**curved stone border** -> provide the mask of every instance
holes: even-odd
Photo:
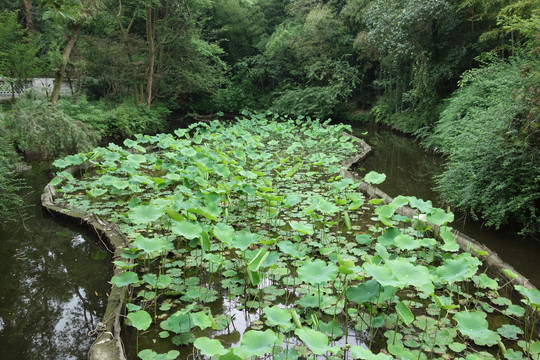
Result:
[[[482,262],[487,266],[490,271],[495,270],[497,275],[507,280],[531,289],[537,289],[530,282],[510,265],[506,263],[499,257],[497,253],[491,250],[484,245],[464,234],[454,229],[453,234],[462,251],[469,252],[473,255],[479,257]],[[389,205],[394,199],[381,190],[374,186],[363,181],[359,175],[351,171],[351,166],[363,160],[371,152],[371,147],[363,140],[353,135],[349,134],[347,135],[358,140],[364,150],[352,159],[344,161],[341,165],[346,168],[342,170],[342,176],[361,181],[360,189],[370,196],[384,199],[384,203]],[[395,211],[401,215],[413,218],[417,213],[417,211],[407,206],[404,206]],[[480,257],[476,254],[475,249],[485,251],[488,255]],[[509,270],[517,275],[517,278],[510,277],[503,269]],[[431,224],[437,231],[438,226]]]
[[[89,349],[88,360],[126,360],[126,358],[121,337],[121,317],[123,316],[124,292],[118,287],[113,285],[108,298],[106,310],[102,320],[96,328],[97,338]],[[127,247],[128,241],[126,237],[120,230],[117,225],[102,220],[94,214],[90,215],[78,210],[55,204],[56,190],[50,183],[45,188],[41,198],[42,207],[54,216],[62,217],[94,230],[107,249],[114,254],[112,258],[117,259],[124,252],[123,248]],[[76,166],[64,170],[72,174],[84,169],[88,168],[88,166]],[[123,273],[122,269],[115,266],[114,275],[119,276]]]
[[[88,360],[126,360],[125,352],[121,338],[121,320],[123,316],[124,294],[119,287],[113,285],[110,292],[104,317],[97,330],[98,334],[97,338],[90,348],[88,356]],[[42,207],[46,209],[54,216],[62,217],[86,226],[94,230],[102,241],[105,240],[113,249],[115,259],[120,257],[124,248],[128,246],[128,239],[120,230],[117,225],[100,219],[95,214],[89,215],[81,211],[54,204],[56,189],[49,183],[45,188],[41,198]],[[476,256],[474,249],[481,249],[489,254],[480,260],[489,267],[495,268],[498,275],[506,279],[510,282],[513,281],[528,288],[536,289],[531,283],[511,266],[503,261],[497,254],[475,240],[454,229],[454,235],[458,244],[463,251],[467,251]],[[343,176],[360,181],[360,189],[370,196],[384,199],[384,203],[389,204],[394,199],[379,189],[363,181],[359,175],[351,171],[351,166],[365,159],[372,149],[365,141],[348,133],[342,132],[358,141],[362,149],[358,155],[341,163],[344,168],[341,172]],[[412,217],[418,213],[410,207],[404,206],[396,210],[400,215]],[[65,170],[71,174],[89,168],[84,164],[79,166],[71,167]],[[511,277],[502,269],[509,269],[517,275],[517,280]],[[114,275],[119,276],[125,271],[115,266]]]

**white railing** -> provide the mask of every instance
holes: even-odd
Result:
[[[51,93],[54,86],[55,78],[35,78],[29,81],[22,85],[18,84],[12,85],[12,81],[0,78],[0,97],[10,97],[14,96],[17,97],[25,90],[29,88],[34,88],[48,95]],[[60,92],[63,95],[71,95],[71,90],[67,82],[62,82]]]

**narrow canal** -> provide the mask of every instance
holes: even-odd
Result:
[[[435,205],[446,209],[447,205],[442,201],[437,192],[432,189],[436,187],[434,177],[442,173],[444,169],[444,159],[438,155],[428,152],[412,139],[379,126],[365,125],[354,128],[354,134],[364,138],[373,148],[373,152],[360,166],[359,173],[363,174],[367,171],[373,170],[387,174],[386,181],[377,186],[392,197],[399,195],[410,195],[427,200],[431,200]],[[458,230],[484,244],[499,255],[505,262],[511,265],[524,276],[530,279],[532,284],[540,289],[540,274],[538,270],[538,259],[540,255],[540,242],[534,239],[520,236],[510,229],[504,228],[498,230],[484,227],[481,221],[474,221],[470,216],[455,210],[455,220],[452,226]]]
[[[44,186],[50,179],[46,170],[32,169],[25,177],[31,189],[26,198],[28,206],[25,220],[9,224],[0,229],[0,359],[15,359],[22,360],[43,359],[58,360],[85,359],[88,349],[95,338],[87,334],[99,323],[105,310],[109,281],[112,274],[111,258],[97,238],[86,233],[79,227],[52,218],[42,212],[39,199]]]

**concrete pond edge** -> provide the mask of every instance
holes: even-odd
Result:
[[[89,349],[88,360],[126,360],[126,356],[121,338],[121,333],[123,310],[125,295],[121,288],[113,285],[110,290],[108,297],[106,309],[101,322],[97,326],[93,332],[97,336],[94,342]],[[105,221],[101,219],[95,214],[90,215],[79,210],[55,204],[54,201],[57,195],[55,187],[49,183],[45,188],[41,198],[42,207],[49,212],[52,216],[62,218],[81,225],[94,231],[97,235],[106,249],[113,254],[113,259],[120,259],[120,255],[124,252],[124,248],[128,247],[128,239],[120,230],[116,224]],[[89,167],[86,166],[75,166],[67,169],[65,171],[73,174]],[[114,276],[119,276],[125,271],[115,265]]]
[[[68,220],[93,230],[97,235],[107,250],[112,253],[114,259],[119,259],[124,250],[129,244],[127,237],[120,230],[117,225],[101,219],[96,214],[88,214],[79,210],[53,203],[57,196],[56,188],[50,182],[44,189],[41,199],[42,207],[53,216]],[[121,338],[121,332],[125,294],[119,287],[113,285],[109,294],[105,314],[95,330],[97,337],[89,349],[88,360],[126,360],[125,350]],[[453,233],[462,251],[466,251],[479,258],[487,266],[490,271],[510,282],[521,285],[527,288],[536,289],[533,285],[510,265],[504,262],[495,252],[459,231],[453,229]],[[360,189],[369,196],[384,199],[385,204],[391,203],[393,198],[376,187],[363,181],[359,175],[352,171],[352,166],[361,162],[369,155],[372,149],[365,141],[348,133],[342,133],[355,139],[362,150],[355,156],[342,162],[343,169],[341,171],[342,176],[360,181]],[[413,217],[418,213],[408,206],[404,206],[395,211],[404,216]],[[63,171],[73,174],[88,169],[88,165],[84,164],[77,166],[73,166]],[[115,265],[114,276],[119,276],[125,271]],[[479,257],[473,249],[485,251],[488,255]],[[510,277],[503,269],[507,269],[516,274],[517,278]]]

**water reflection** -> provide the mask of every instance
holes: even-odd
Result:
[[[49,217],[42,214],[37,198],[43,181],[33,183],[36,194],[28,201],[34,205],[28,210],[32,218],[26,221],[9,225],[0,230],[0,337],[0,359],[79,359],[86,358],[86,354],[94,338],[88,336],[88,332],[100,321],[105,309],[108,284],[111,274],[110,260],[100,244],[94,239],[81,233],[67,224],[62,225]]]

